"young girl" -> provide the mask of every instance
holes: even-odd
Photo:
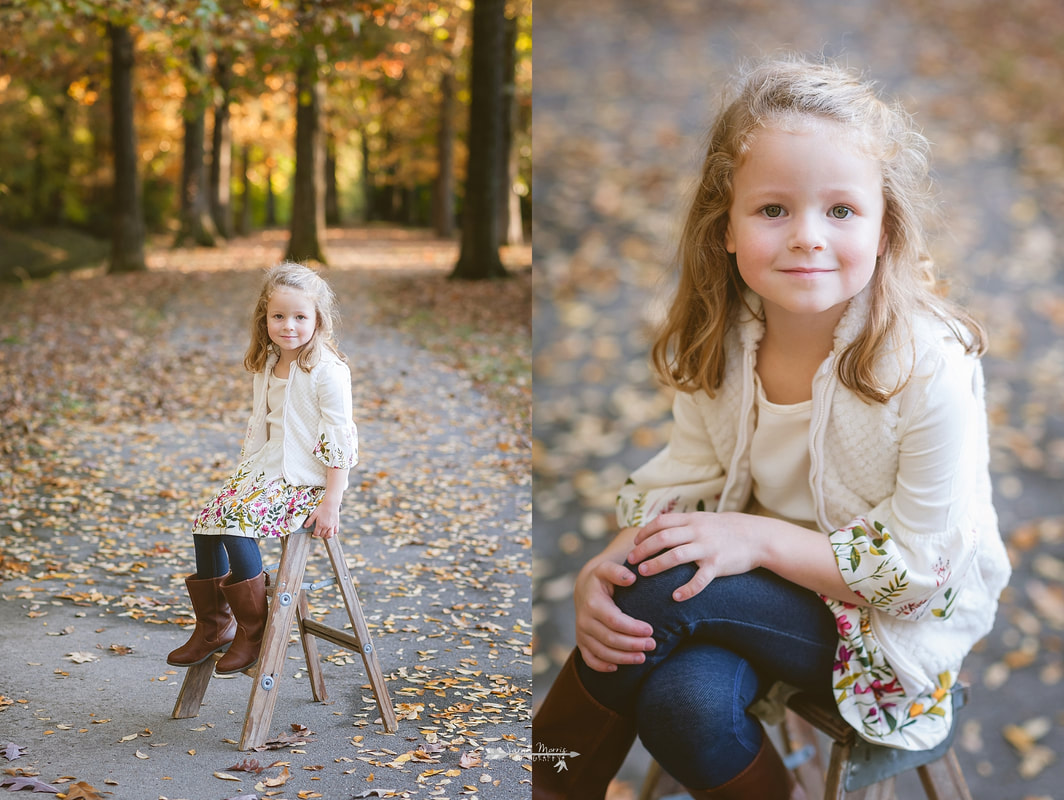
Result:
[[[922,228],[929,215],[927,145],[903,111],[880,100],[870,86],[836,66],[786,58],[757,67],[715,124],[679,248],[679,288],[652,351],[655,368],[675,393],[673,430],[667,447],[629,477],[617,500],[620,535],[580,571],[575,590],[578,644],[532,722],[537,752],[571,755],[534,761],[534,798],[600,799],[637,733],[653,756],[697,798],[785,798],[800,795],[749,707],[777,681],[833,701],[858,734],[877,744],[906,749],[927,749],[942,741],[952,726],[951,685],[969,648],[989,631],[1010,570],[991,503],[983,380],[978,357],[986,347],[980,325],[937,294]]]
[[[316,538],[328,539],[338,532],[340,506],[350,468],[357,463],[357,432],[352,420],[350,372],[332,337],[337,315],[335,298],[325,281],[313,271],[299,264],[283,263],[268,270],[254,313],[251,342],[243,364],[254,376],[253,407],[238,467],[195,519],[193,529],[197,572],[185,580],[197,621],[190,640],[169,654],[168,663],[179,667],[200,663],[228,646],[215,668],[218,674],[237,673],[257,664],[266,618],[266,592],[258,539],[308,528]]]

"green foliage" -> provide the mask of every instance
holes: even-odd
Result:
[[[248,142],[257,152],[250,169],[252,222],[257,226],[266,224],[266,160],[270,160],[280,225],[288,219],[291,197],[295,101],[293,64],[301,46],[317,46],[324,57],[321,73],[327,89],[326,124],[337,146],[339,191],[345,220],[367,218],[370,204],[362,177],[379,190],[396,187],[401,219],[423,224],[429,219],[430,192],[438,170],[437,133],[441,125],[439,94],[443,74],[455,75],[457,103],[453,110],[455,191],[461,191],[466,158],[464,139],[468,115],[469,0],[441,2],[309,4],[306,14],[299,0],[249,5],[239,0],[123,0],[26,0],[2,11],[0,22],[0,225],[65,224],[106,235],[111,226],[110,51],[104,23],[131,26],[135,40],[135,120],[145,218],[151,231],[172,229],[177,212],[176,193],[183,149],[181,116],[189,86],[204,90],[202,103],[212,104],[222,96],[214,69],[220,42],[231,65],[229,97],[235,153]],[[526,1],[512,4],[520,16],[517,50],[519,186],[526,197],[531,183],[531,7]],[[190,70],[189,50],[194,45],[204,53],[205,70]],[[234,176],[234,193],[240,197],[243,182]]]

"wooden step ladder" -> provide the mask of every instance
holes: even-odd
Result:
[[[279,690],[292,623],[297,621],[314,700],[322,703],[327,697],[315,639],[319,638],[358,652],[364,664],[385,731],[391,733],[397,732],[397,720],[381,669],[338,536],[323,540],[333,568],[334,576],[314,583],[304,583],[303,579],[313,537],[302,530],[283,538],[280,562],[270,583],[271,599],[259,663],[245,671],[254,681],[247,708],[239,749],[245,751],[260,747],[266,742]],[[172,713],[172,718],[183,719],[197,716],[219,655],[188,668]],[[328,626],[311,618],[305,592],[336,584],[343,598],[352,627],[351,633]]]

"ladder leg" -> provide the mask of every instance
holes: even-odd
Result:
[[[263,745],[268,735],[283,669],[289,635],[296,612],[311,539],[307,533],[293,533],[283,539],[281,561],[277,571],[274,597],[269,609],[260,658],[247,708],[239,749],[243,751]]]
[[[812,748],[812,755],[793,771],[808,798],[823,798],[825,785],[823,760],[816,728],[788,707],[781,725],[781,733],[787,754],[802,751],[806,748]]]
[[[213,674],[216,660],[212,657],[200,663],[188,667],[172,713],[172,718],[177,719],[193,718],[197,716],[208,685]]]
[[[972,800],[971,796],[955,753],[951,747],[944,756],[937,761],[917,768],[918,774],[928,800]]]
[[[307,671],[311,684],[313,699],[318,702],[323,702],[327,700],[327,693],[322,672],[316,638],[307,632],[302,621],[310,617],[309,605],[305,591],[299,591],[297,618]]]
[[[371,636],[360,606],[351,576],[338,537],[335,536],[324,541],[352,624],[353,632],[360,645],[360,652],[382,720],[386,732],[395,733],[398,728],[397,720]]]
[[[851,745],[834,742],[832,746],[825,785],[824,800],[843,800],[846,794],[844,787],[844,774],[850,757]]]

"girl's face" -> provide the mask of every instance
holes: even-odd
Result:
[[[727,251],[735,255],[739,271],[746,284],[763,299],[767,321],[775,315],[842,315],[846,303],[867,285],[886,244],[883,222],[885,207],[880,164],[860,151],[839,125],[826,121],[812,121],[794,131],[766,128],[754,134],[749,151],[733,172],[733,197],[726,236]]]
[[[310,342],[316,329],[317,318],[315,304],[303,291],[289,287],[278,287],[271,295],[267,304],[267,327],[269,339],[280,348],[282,360],[289,362],[296,356],[301,348]]]

